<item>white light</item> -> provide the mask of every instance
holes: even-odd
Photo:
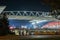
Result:
[[[41,22],[39,21],[35,22],[37,23]]]
[[[34,25],[36,23],[34,22],[31,24]]]
[[[24,26],[21,26],[21,28],[24,28]]]
[[[34,29],[37,28],[36,24],[35,26],[34,24]]]
[[[12,27],[8,28],[11,29],[15,29]]]
[[[26,28],[27,28],[27,26],[23,27]]]
[[[48,20],[31,20],[33,21],[29,21],[33,23],[31,24],[37,23],[44,22]]]
[[[21,26],[21,28],[27,28],[27,26]]]

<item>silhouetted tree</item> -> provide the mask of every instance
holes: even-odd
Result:
[[[0,14],[1,18],[0,19],[0,35],[5,35],[9,33],[9,29],[8,25],[9,25],[8,19],[6,14],[4,13],[5,14]]]

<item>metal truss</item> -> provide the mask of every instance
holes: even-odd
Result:
[[[51,13],[50,12],[46,12],[36,11],[4,11],[2,12],[3,14],[6,13],[7,15],[11,15],[22,16],[47,16]]]

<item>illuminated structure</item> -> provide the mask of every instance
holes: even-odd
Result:
[[[7,13],[7,15],[11,15],[22,16],[45,16],[43,15],[48,16],[50,12],[46,12],[36,11],[3,11],[3,13]]]
[[[28,32],[28,34],[31,34],[29,32],[31,32],[32,34],[40,34],[40,33],[42,31],[43,33],[42,34],[47,34],[49,32],[49,33],[52,32],[51,30],[48,31],[48,30],[46,30],[44,29],[45,26],[42,26],[46,24],[45,21],[47,22],[46,20],[57,20],[48,15],[52,12],[41,12],[41,11],[4,11],[2,12],[3,15],[4,13],[7,14],[8,18],[12,18],[12,20],[15,18],[16,18],[16,20],[22,20],[21,18],[23,18],[23,20],[27,20],[27,19],[30,20],[30,23],[32,21],[31,26],[30,26],[30,24],[28,25],[28,23],[27,24],[25,23],[26,25],[21,25],[21,27],[20,28],[22,28],[22,29],[19,29],[23,31],[23,33],[25,33]],[[53,31],[54,33],[51,34],[55,34],[56,32],[55,30]],[[28,19],[29,17],[31,17],[31,19]],[[41,26],[44,30],[41,29]],[[29,29],[33,29],[33,30],[29,30]],[[37,20],[34,19],[37,18]],[[17,21],[14,22],[15,23],[16,22],[17,23]],[[25,17],[27,18],[25,19]],[[32,18],[35,17],[35,18]],[[33,27],[33,28],[30,28]],[[20,16],[18,17],[18,16]],[[21,17],[21,16],[23,16]],[[45,17],[43,18],[43,17]],[[40,19],[38,20],[38,19]],[[33,21],[35,21],[33,22]],[[50,23],[50,24],[52,24]],[[38,25],[38,24],[40,24]],[[42,24],[44,24],[42,25]],[[35,29],[37,29],[35,30]],[[28,30],[26,31],[26,30]],[[16,24],[17,25],[17,24]],[[20,25],[20,24],[19,24]],[[48,25],[48,24],[47,24]],[[51,25],[50,25],[51,26]],[[29,27],[30,26],[30,27]],[[34,29],[33,28],[34,28]],[[40,30],[40,31],[39,31]],[[20,31],[21,32],[21,31]],[[33,31],[33,32],[32,32]]]

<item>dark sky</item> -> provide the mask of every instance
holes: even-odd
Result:
[[[0,0],[0,5],[6,5],[7,6],[5,10],[16,11],[16,10],[19,11],[24,11],[22,10],[27,11],[25,10],[30,11],[50,11],[50,8],[52,8],[48,5],[44,5],[42,2],[42,0]]]

